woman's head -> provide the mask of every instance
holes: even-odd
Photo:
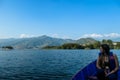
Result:
[[[109,45],[105,44],[101,44],[100,49],[101,53],[109,55],[110,50]]]

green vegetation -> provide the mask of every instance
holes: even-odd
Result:
[[[8,50],[15,49],[11,46],[3,46],[2,49],[6,49]]]
[[[81,45],[74,43],[65,43],[67,44],[62,44],[64,45],[57,47],[60,49],[83,49],[85,48]]]
[[[120,49],[120,42],[113,42],[113,41],[109,39],[107,40],[103,39],[102,41],[97,41],[93,43],[80,44],[76,43],[66,43],[60,46],[46,46],[42,48],[45,49],[99,49],[101,43],[102,44],[108,44],[109,45],[111,49]]]
[[[84,49],[84,47],[83,46],[76,43],[66,43],[60,46],[48,46],[42,48],[44,49]]]

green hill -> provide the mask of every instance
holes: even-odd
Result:
[[[91,38],[82,38],[77,40],[67,39],[55,38],[44,35],[43,36],[30,38],[26,38],[14,39],[3,39],[5,40],[1,39],[0,42],[0,47],[5,46],[11,46],[15,48],[13,49],[33,49],[38,48],[39,49],[46,46],[58,46],[62,45],[66,43],[75,43],[79,44],[92,43],[96,42],[97,41]]]

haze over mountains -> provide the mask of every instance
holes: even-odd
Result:
[[[65,43],[75,43],[82,44],[89,43],[93,43],[97,41],[98,41],[98,40],[91,38],[81,38],[77,40],[67,39],[55,38],[44,35],[39,37],[25,38],[21,38],[17,39],[13,38],[7,39],[0,39],[0,47],[5,46],[12,46],[17,49],[30,49],[41,48],[47,46],[59,46]],[[119,41],[120,41],[120,40],[116,39],[114,40]]]
[[[13,46],[14,48],[21,49],[30,49],[41,48],[47,46],[59,46],[65,43],[76,43],[80,44],[89,43],[93,43],[97,41],[97,40],[90,38],[82,38],[77,40],[67,39],[55,38],[44,35],[39,37],[26,38],[22,38],[16,39],[12,38],[8,39],[0,39],[0,47],[5,46]]]

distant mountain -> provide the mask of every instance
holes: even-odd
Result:
[[[120,42],[120,38],[113,38],[112,41],[116,42]]]
[[[2,43],[10,41],[14,41],[16,39],[12,38],[8,38],[10,39],[0,39],[0,43]]]
[[[84,44],[91,43],[91,44],[96,42],[98,41],[92,38],[82,38],[77,40],[76,39],[76,43],[80,44]]]
[[[91,38],[82,38],[78,40],[67,39],[55,38],[44,35],[43,36],[30,38],[26,38],[14,39],[1,39],[0,42],[0,47],[5,46],[13,46],[14,48],[21,49],[28,49],[41,48],[47,46],[59,46],[65,43],[76,43],[80,44],[89,43],[93,43],[97,41]]]

